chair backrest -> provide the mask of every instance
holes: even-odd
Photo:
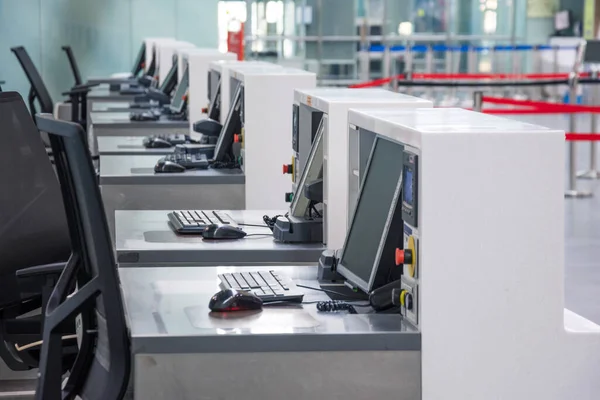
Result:
[[[62,49],[66,54],[73,74],[75,81],[75,86],[81,85],[83,83],[78,65],[71,47],[69,46],[63,46]]]
[[[54,289],[45,312],[42,352],[40,360],[40,374],[36,395],[38,399],[55,399],[80,397],[86,399],[110,400],[123,398],[129,380],[130,366],[130,356],[129,336],[125,320],[117,268],[107,222],[91,157],[84,140],[84,132],[80,125],[70,122],[54,120],[50,115],[36,115],[37,125],[40,130],[49,134],[63,196],[73,246],[73,253]],[[81,315],[82,321],[80,351],[61,395],[60,357],[55,356],[62,351],[61,332],[61,323],[74,315]],[[69,297],[73,283],[77,283],[77,291]]]
[[[5,92],[0,94],[0,172],[0,304],[8,291],[2,289],[3,283],[14,286],[14,281],[10,279],[18,269],[45,264],[66,261],[71,253],[69,234],[59,183],[36,127],[21,96],[15,92]]]
[[[37,99],[40,105],[42,113],[53,113],[53,109],[54,105],[51,97],[47,89],[39,72],[35,66],[29,55],[24,47],[20,46],[11,48],[11,51],[15,54],[29,81],[31,86],[31,90]],[[32,115],[35,113],[34,109],[31,109]]]

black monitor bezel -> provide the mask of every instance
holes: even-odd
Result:
[[[369,293],[376,288],[375,285],[381,264],[380,261],[386,244],[386,240],[389,233],[392,221],[397,220],[401,209],[400,205],[402,200],[402,187],[403,175],[401,171],[398,181],[397,180],[394,196],[390,205],[390,211],[381,237],[368,282],[354,274],[351,270],[345,267],[343,261],[351,231],[355,228],[355,216],[362,198],[362,193],[366,185],[364,183],[360,185],[361,189],[358,198],[348,230],[346,234],[343,247],[341,251],[337,268],[337,272],[344,276],[351,285],[355,286],[364,292]],[[377,135],[373,144],[365,172],[364,179],[368,178],[375,148],[380,141],[386,140],[404,146],[402,143]],[[383,271],[386,276],[390,273]]]
[[[182,75],[182,77],[177,86],[174,92],[170,106],[170,111],[177,114],[181,113],[185,109],[186,101],[187,94],[189,89],[189,74],[188,65],[186,65]],[[179,95],[180,89],[185,84],[185,90],[181,96]],[[181,105],[178,104],[178,97],[181,97]]]
[[[132,69],[132,76],[136,76],[142,71],[144,71],[145,66],[146,50],[146,46],[145,42],[142,42],[134,63],[134,65]]]
[[[231,149],[235,133],[241,129],[241,116],[242,98],[244,94],[243,85],[239,85],[233,97],[230,109],[220,134],[215,148],[214,157],[214,161],[221,162],[228,161],[227,157]]]

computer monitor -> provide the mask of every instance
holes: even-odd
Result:
[[[157,59],[156,46],[152,46],[154,47],[151,49],[152,55],[152,56],[150,64],[147,69],[145,75],[154,77],[157,71]]]
[[[376,137],[363,181],[359,197],[345,242],[337,269],[351,284],[368,293],[387,282],[395,265],[382,265],[379,261],[382,255],[385,240],[392,220],[397,211],[402,182],[403,155],[403,145],[384,138]]]
[[[303,170],[302,175],[294,193],[290,210],[290,214],[294,217],[301,218],[305,218],[310,211],[311,207],[311,202],[304,194],[306,184],[322,179],[323,173],[323,143],[324,119],[321,119],[319,126],[308,157],[306,165]]]
[[[132,69],[132,74],[135,78],[140,72],[144,71],[145,65],[145,61],[146,47],[144,42],[142,42],[142,44],[139,50],[135,60],[134,65]]]
[[[215,121],[220,121],[221,97],[221,83],[220,78],[213,96],[211,98],[210,106],[208,112],[208,118],[209,118]]]
[[[557,32],[569,29],[571,26],[571,14],[569,10],[562,10],[557,12],[556,12],[554,16],[554,27]]]
[[[170,95],[176,87],[177,85],[178,68],[178,64],[174,63],[164,80],[162,85],[160,87],[160,91],[166,95]]]
[[[184,111],[186,103],[186,99],[189,86],[189,74],[188,67],[187,64],[183,73],[181,81],[178,85],[173,97],[170,107],[171,112],[179,114]]]
[[[232,104],[224,124],[216,145],[214,155],[214,161],[221,162],[229,161],[228,157],[229,155],[235,134],[241,132],[241,117],[243,98],[243,86],[239,85],[233,97]]]

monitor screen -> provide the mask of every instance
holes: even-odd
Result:
[[[403,201],[409,206],[413,206],[413,185],[412,187],[413,179],[413,169],[407,166],[404,166],[404,176],[405,178],[403,184]]]
[[[323,172],[323,143],[324,119],[321,119],[314,142],[313,142],[310,153],[308,157],[306,165],[302,171],[302,175],[294,193],[290,212],[292,216],[301,218],[306,216],[310,206],[310,200],[304,196],[304,189],[307,184],[322,178]]]
[[[570,12],[567,10],[563,10],[555,13],[554,18],[554,26],[556,31],[560,31],[565,30],[570,28]]]
[[[144,70],[145,66],[145,59],[146,47],[144,42],[142,42],[142,44],[135,59],[133,68],[132,69],[132,74],[133,76],[137,76],[140,72]]]
[[[176,62],[171,68],[168,73],[163,83],[160,87],[160,91],[167,95],[169,95],[174,90],[177,85],[177,78],[178,66]]]
[[[235,134],[240,133],[241,129],[241,112],[243,93],[243,86],[239,85],[231,102],[232,106],[229,111],[216,145],[214,155],[214,161],[222,162],[226,161],[232,145]]]
[[[396,208],[399,195],[403,163],[403,146],[387,139],[377,138],[374,144],[366,171],[358,201],[346,239],[338,267],[338,271],[350,282],[366,292],[373,290],[373,281],[376,273],[375,266],[388,219]]]
[[[151,76],[155,76],[157,67],[156,50],[155,46],[153,46],[151,50],[152,51],[150,64],[147,66],[146,75]]]
[[[177,87],[173,96],[172,101],[170,106],[170,110],[174,113],[180,113],[184,110],[185,104],[185,99],[187,95],[189,83],[189,78],[188,67],[187,64],[183,73],[182,78]]]
[[[221,95],[221,83],[219,79],[214,95],[211,97],[210,106],[208,112],[208,118],[209,118],[215,121],[220,121]]]

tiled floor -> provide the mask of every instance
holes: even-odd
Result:
[[[567,308],[595,322],[600,324],[600,181],[577,180],[578,188],[593,191],[594,197],[585,199],[565,199],[565,303]],[[522,120],[560,129],[568,130],[568,121],[566,116],[540,117],[533,117],[529,116],[517,118]],[[590,152],[590,143],[577,143],[577,163],[578,171],[589,168]],[[578,117],[577,132],[590,132],[590,119],[586,117]],[[567,159],[564,167],[568,169],[568,144],[565,148]],[[598,148],[600,165],[600,145]]]

